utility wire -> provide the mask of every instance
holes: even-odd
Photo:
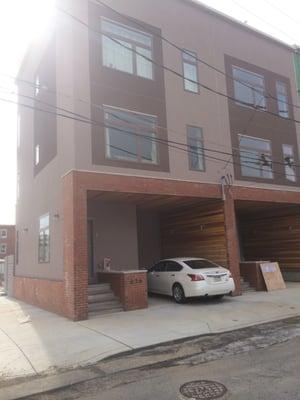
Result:
[[[41,100],[36,97],[25,95],[11,91],[6,91],[4,92],[11,94],[16,95],[41,104],[52,108],[72,115],[80,119],[80,123],[83,120],[92,124],[97,124],[98,122],[78,113],[76,113],[65,108],[59,107],[47,102]],[[103,110],[107,114],[129,125],[135,129],[137,128],[137,125],[130,123],[118,115],[111,112],[107,111],[107,109],[100,105],[96,107]],[[160,138],[154,138],[150,135],[148,138],[162,142],[179,145],[180,146],[191,147],[188,143],[179,142],[177,141]],[[205,147],[201,147],[201,151],[206,151],[228,156],[233,157],[233,158],[237,156],[236,154],[222,151]],[[247,156],[243,155],[243,158],[254,160],[257,164],[257,158]],[[272,163],[281,165],[286,166],[286,163],[274,160]],[[243,153],[254,154],[254,152],[248,151],[243,151]],[[126,133],[130,133],[135,134],[131,131],[123,131]],[[0,86],[0,91],[6,88],[1,87]],[[160,128],[160,126],[156,124],[156,128]],[[240,148],[235,150],[241,152]],[[294,167],[298,166],[297,164],[293,164]],[[47,111],[36,109],[39,111]],[[228,165],[227,161],[225,168]],[[168,131],[164,126],[163,128]],[[247,131],[248,127],[244,130]],[[252,118],[250,118],[249,123]],[[254,112],[252,116],[254,116]],[[198,149],[200,150],[200,146]],[[145,135],[142,136],[145,137]]]
[[[22,107],[37,111],[42,112],[60,117],[65,118],[92,125],[107,128],[111,128],[117,131],[152,140],[167,146],[184,152],[189,154],[193,154],[198,156],[204,153],[192,151],[189,145],[189,149],[186,149],[169,144],[165,141],[157,138],[149,137],[121,129],[115,126],[97,122],[89,121],[87,119],[83,119],[79,117],[70,116],[64,114],[41,109],[30,105],[18,102],[11,100],[0,98],[0,101],[6,102],[12,104],[17,104]],[[226,160],[215,157],[205,155],[206,159],[222,162],[226,162]],[[286,174],[275,171],[272,171],[272,173],[277,175],[286,177]],[[244,166],[245,165],[238,162],[230,161],[232,165]],[[248,168],[262,172],[260,168],[256,168],[247,164]],[[252,162],[250,161],[247,163],[258,165],[257,160]],[[124,149],[114,146],[117,150],[123,151]],[[136,153],[131,153],[134,154],[136,157]],[[200,151],[203,151],[202,147]]]
[[[145,59],[152,64],[169,72],[180,78],[190,82],[197,85],[205,89],[210,92],[228,99],[253,109],[254,108],[253,104],[239,100],[234,97],[221,92],[201,83],[186,77],[172,68],[168,67],[157,62],[148,57],[134,49],[130,48],[111,36],[106,33],[97,31],[93,29],[87,24],[83,21],[64,10],[57,7],[59,11],[60,11],[84,26],[89,30],[97,34],[97,36],[104,36],[108,38],[112,41],[116,43],[120,46],[133,53]],[[274,112],[269,111],[267,110],[263,110],[268,114],[272,115],[282,120],[288,121],[292,121],[300,125],[300,121],[293,118],[287,117],[283,117]]]
[[[232,75],[216,67],[204,60],[195,55],[194,58],[199,62],[204,65],[223,75],[224,76],[229,78],[233,81],[237,82],[259,94],[261,94],[261,92],[252,86],[241,80],[236,78]],[[112,7],[100,0],[88,0],[91,2],[105,7],[117,15],[122,17],[133,23],[143,29],[145,29],[145,26],[134,19],[118,11]],[[188,51],[169,39],[162,35],[155,33],[157,32],[152,32],[152,35],[157,37],[176,49],[185,54],[190,55]],[[300,109],[300,106],[283,100],[279,100],[278,97],[274,96],[268,92],[264,92],[265,97],[269,98],[288,105],[292,107]],[[57,7],[60,11],[64,12],[65,11]]]

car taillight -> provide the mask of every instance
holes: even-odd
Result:
[[[230,278],[232,278],[232,275],[230,271],[228,274],[229,279]]]
[[[188,274],[188,276],[192,279],[190,280],[194,282],[197,281],[202,281],[206,279],[201,275],[199,274]]]

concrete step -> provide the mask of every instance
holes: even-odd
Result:
[[[105,293],[109,293],[111,292],[111,288],[110,284],[106,283],[105,284],[89,285],[88,288],[88,295],[93,295]]]
[[[89,319],[103,316],[104,315],[112,314],[121,312],[125,312],[124,311],[122,307],[118,307],[120,308],[108,309],[109,310],[95,311],[89,312],[88,317]]]
[[[103,302],[114,300],[118,300],[112,291],[107,292],[109,293],[91,294],[89,294],[88,297],[88,303],[90,304],[94,303]]]
[[[88,305],[88,309],[89,313],[95,311],[101,311],[112,310],[122,308],[122,307],[119,301],[117,300],[110,300],[112,301],[107,301],[99,303],[93,303]]]

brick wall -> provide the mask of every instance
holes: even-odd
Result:
[[[123,306],[125,311],[130,311],[139,309],[143,309],[148,307],[147,275],[146,271],[137,271],[131,272],[127,272],[99,273],[99,281],[105,283],[110,283],[113,291],[115,295],[119,298]]]
[[[14,297],[33,305],[58,314],[69,317],[69,312],[66,301],[65,293],[64,282],[60,281],[54,281],[21,277],[14,277],[13,284],[13,293]]]

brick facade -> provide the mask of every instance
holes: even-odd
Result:
[[[13,291],[14,297],[21,300],[44,309],[64,316],[71,317],[67,305],[65,293],[64,282],[46,280],[20,277],[15,276],[13,283]]]
[[[112,289],[114,293],[120,300],[123,306],[125,311],[130,311],[134,310],[147,308],[148,304],[147,275],[146,271],[137,271],[133,272],[129,272],[99,273],[99,277],[101,282],[106,283],[110,283]]]

